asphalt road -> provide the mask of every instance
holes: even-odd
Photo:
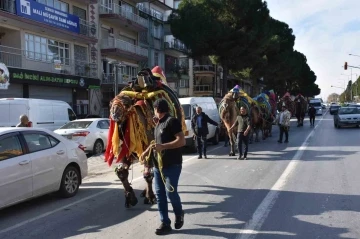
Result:
[[[360,238],[360,176],[359,172],[360,128],[334,129],[331,115],[325,115],[322,120],[317,120],[315,128],[311,128],[307,119],[303,128],[297,128],[294,121],[290,131],[290,142],[286,144],[277,144],[278,131],[276,127],[272,138],[251,145],[247,161],[236,160],[227,156],[229,148],[224,148],[223,144],[216,146],[210,146],[209,159],[198,160],[196,156],[184,155],[184,164],[179,188],[185,211],[185,223],[184,227],[165,238],[259,238],[263,239],[302,238],[306,239],[319,238],[329,239],[336,238]],[[57,239],[68,238],[85,239],[99,238],[103,239],[122,238],[156,238],[154,231],[159,225],[157,207],[140,204],[131,209],[124,209],[124,196],[121,184],[101,158],[89,159],[91,174],[85,181],[76,197],[69,199],[60,199],[53,195],[44,196],[0,211],[0,238],[9,239],[45,238]],[[141,176],[141,168],[135,165],[130,175],[133,179],[133,185],[138,196],[145,183]]]

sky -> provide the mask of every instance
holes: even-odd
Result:
[[[348,65],[355,66],[360,66],[360,21],[359,15],[360,7],[360,0],[267,0],[270,15],[274,18],[287,23],[293,30],[294,35],[296,36],[295,49],[303,53],[307,58],[308,64],[318,77],[316,82],[321,90],[321,96],[325,101],[328,95],[334,92],[340,94],[343,90],[344,86],[351,78],[351,70],[344,71],[344,63],[348,61]],[[360,69],[352,68],[352,77],[353,83],[360,75]],[[351,56],[348,54],[358,55],[359,57]],[[332,85],[340,88],[331,87]]]

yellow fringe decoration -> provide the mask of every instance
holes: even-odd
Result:
[[[118,125],[119,124],[115,123],[114,134],[113,132],[112,141],[112,148],[113,154],[117,157],[120,153],[119,149],[120,143],[119,130]]]
[[[141,121],[140,120],[135,109],[132,109],[132,111],[129,116],[130,124],[130,145],[129,152],[134,152],[138,155],[140,155],[144,152],[143,145],[148,145],[148,140],[146,134],[145,128]]]

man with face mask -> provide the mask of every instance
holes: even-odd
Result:
[[[203,154],[206,159],[207,157],[206,153],[207,143],[207,136],[209,132],[207,124],[209,123],[213,125],[218,126],[218,123],[209,118],[209,116],[203,112],[202,113],[202,109],[199,105],[197,108],[196,106],[196,113],[193,117],[191,121],[192,130],[193,130],[196,140],[197,140],[198,148],[199,159],[201,159]]]

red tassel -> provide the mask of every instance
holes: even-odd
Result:
[[[112,137],[114,132],[115,124],[116,122],[114,120],[110,119],[110,125],[108,133],[108,138],[107,147],[105,153],[105,161],[108,162],[108,163],[110,167],[114,158],[114,156],[112,152]]]

